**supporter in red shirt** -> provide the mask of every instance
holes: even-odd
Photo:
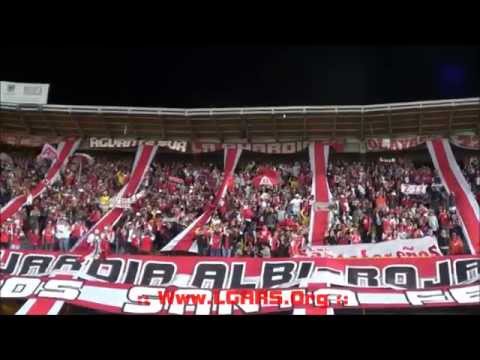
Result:
[[[440,227],[446,229],[448,229],[450,225],[450,220],[448,216],[448,214],[446,210],[442,208],[440,211],[440,213],[438,215],[438,222],[440,223]]]
[[[100,210],[98,208],[94,208],[90,213],[88,217],[87,224],[87,226],[90,228],[92,226],[100,220],[102,215],[101,214]]]
[[[55,236],[54,238],[55,233],[55,229],[53,225],[51,220],[49,220],[45,228],[42,232],[42,242],[45,250],[53,250],[55,241]]]
[[[268,229],[266,225],[263,225],[260,232],[258,233],[257,238],[261,244],[265,244],[266,245],[270,243],[271,233]]]
[[[153,240],[153,234],[150,232],[145,232],[143,235],[139,249],[141,253],[146,254],[151,254],[152,250]]]
[[[211,231],[209,235],[210,237],[210,256],[215,256],[219,257],[222,255],[221,252],[222,233],[218,227],[215,227],[213,231]]]
[[[279,230],[275,230],[274,234],[270,238],[270,246],[272,254],[276,255],[276,251],[277,252],[280,245],[280,234]]]
[[[30,244],[33,250],[34,249],[35,250],[40,248],[41,244],[41,240],[39,232],[40,231],[36,228],[28,231],[28,235],[27,236]]]
[[[289,256],[293,257],[295,256],[299,256],[301,247],[302,246],[303,238],[301,235],[295,234],[291,237],[291,238],[289,250]]]
[[[449,254],[452,255],[460,255],[465,254],[464,245],[462,240],[459,235],[454,232],[453,231],[449,245]]]
[[[19,250],[21,246],[21,238],[23,234],[21,229],[17,227],[13,233],[11,238],[12,240],[10,245],[10,249],[15,250]]]
[[[376,208],[381,209],[385,208],[386,206],[386,201],[384,196],[382,195],[384,194],[379,194],[375,200]]]
[[[361,239],[359,232],[356,229],[351,236],[351,243],[354,244],[360,244],[362,242]]]
[[[79,220],[72,226],[71,230],[70,239],[70,249],[87,231],[87,229],[83,222],[84,221]]]
[[[424,234],[422,230],[420,229],[422,228],[415,228],[414,232],[413,233],[413,238],[420,238],[424,237]]]
[[[8,230],[6,225],[1,225],[0,230],[0,248],[8,248],[10,235],[9,236]]]
[[[251,221],[253,219],[254,215],[253,211],[247,206],[249,205],[245,205],[241,212],[241,216],[247,221]]]

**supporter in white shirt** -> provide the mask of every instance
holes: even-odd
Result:
[[[69,250],[69,246],[70,230],[71,232],[70,226],[66,220],[64,219],[59,219],[56,225],[55,231],[55,235],[57,239],[59,244],[60,250],[61,251],[67,252]]]
[[[270,199],[270,195],[266,192],[263,192],[260,197],[262,200],[268,200]]]
[[[300,165],[297,161],[294,166],[292,168],[292,174],[294,177],[298,177],[300,173],[300,169],[301,169]]]
[[[292,213],[297,216],[298,216],[300,212],[300,208],[303,201],[298,193],[290,202],[290,204],[292,207]]]
[[[358,192],[359,192],[361,196],[365,196],[366,192],[365,188],[360,184],[357,186]]]
[[[433,211],[430,211],[429,213],[428,222],[429,226],[432,230],[433,232],[437,232],[439,228],[439,223],[437,218]]]

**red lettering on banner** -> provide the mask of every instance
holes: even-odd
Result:
[[[436,250],[436,246],[434,245],[428,248],[429,253],[437,256],[441,256],[443,255]]]
[[[296,148],[295,143],[283,143],[282,146],[282,153],[294,153],[296,152]]]
[[[202,152],[202,148],[201,144],[200,144],[196,142],[192,142],[191,145],[192,154],[193,153],[200,153]]]

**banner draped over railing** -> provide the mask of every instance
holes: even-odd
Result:
[[[329,151],[329,146],[318,142],[310,143],[309,150],[310,165],[312,172],[312,187],[313,203],[311,207],[310,214],[309,241],[310,245],[324,245],[325,234],[328,229],[329,219],[329,211],[328,207],[330,200],[330,192],[327,177],[327,167]]]
[[[32,201],[43,193],[49,185],[54,183],[60,175],[61,171],[67,163],[72,154],[74,153],[79,145],[80,141],[79,139],[70,139],[59,143],[57,151],[58,156],[54,162],[53,162],[44,179],[39,182],[31,191],[28,195],[21,195],[16,197],[7,203],[0,211],[0,224],[4,223],[9,218],[13,215],[27,203],[27,201]]]
[[[417,256],[421,257],[438,256],[442,255],[441,251],[438,246],[436,238],[427,236],[427,237],[411,239],[400,239],[375,243],[349,244],[351,245],[312,246],[307,251],[306,256],[332,258],[364,258],[387,257],[402,257]]]
[[[1,266],[0,299],[25,299],[31,302],[42,300],[49,302],[64,302],[104,312],[130,314],[255,314],[291,311],[298,313],[309,313],[328,307],[338,310],[344,308],[420,308],[434,306],[478,306],[480,302],[480,256],[450,256],[358,259],[288,258],[263,259],[259,258],[231,258],[119,255],[97,260],[78,261],[80,255],[40,251],[24,251],[0,250]],[[219,292],[219,299],[224,298],[229,289],[247,290],[274,289],[287,293],[301,291],[328,296],[328,304],[304,304],[299,311],[295,303],[289,303],[287,299],[276,305],[259,303],[250,304],[204,303],[193,306],[179,306],[160,302],[158,296],[169,289],[182,293],[203,293],[209,301]],[[23,310],[19,314],[31,313]],[[140,302],[146,298],[149,302]]]
[[[449,194],[454,193],[457,210],[462,223],[463,231],[472,254],[480,254],[480,215],[479,206],[455,159],[449,143],[447,139],[438,139],[431,141],[427,141],[427,146],[436,169],[439,173],[443,184]]]
[[[220,201],[225,197],[229,183],[233,175],[243,149],[228,147],[224,149],[224,174],[222,183],[216,194],[215,198],[209,209],[205,211],[191,224],[166,244],[162,249],[162,251],[186,251],[198,253],[198,248],[196,242],[194,239],[196,230],[206,224],[212,216]]]

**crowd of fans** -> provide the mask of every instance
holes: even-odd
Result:
[[[447,195],[438,176],[431,166],[415,164],[406,158],[398,157],[391,161],[331,161],[328,165],[327,177],[332,196],[329,225],[324,241],[331,245],[370,243],[435,235],[444,254],[460,254],[465,252],[462,231],[455,205],[455,197]],[[216,256],[285,257],[305,254],[308,245],[308,231],[310,208],[313,202],[311,191],[312,176],[306,154],[301,154],[296,160],[248,160],[240,162],[228,187],[227,193],[206,225],[196,230],[195,237],[200,255]],[[126,155],[117,157],[96,155],[94,164],[81,164],[80,160],[70,160],[58,181],[50,185],[46,191],[5,222],[0,228],[0,247],[15,249],[23,248],[67,251],[113,206],[122,206],[115,196],[128,181],[132,159]],[[151,165],[139,190],[138,200],[125,206],[125,214],[113,228],[107,227],[104,231],[92,233],[87,240],[92,243],[98,237],[105,252],[150,254],[159,252],[169,241],[209,208],[222,181],[223,175],[221,159],[212,162],[186,161],[162,161],[159,156]],[[26,194],[46,173],[50,165],[49,160],[39,160],[33,156],[13,152],[0,159],[0,208],[17,195]],[[462,169],[476,197],[480,200],[480,160],[476,157],[463,164]],[[402,190],[402,184],[425,185],[425,192],[407,195]],[[256,184],[254,180],[258,175],[277,179],[278,184],[274,186]]]
[[[480,204],[480,156],[472,156],[465,159],[462,163],[462,170],[465,178],[469,184],[472,192],[475,196],[478,203]]]
[[[429,166],[416,166],[406,158],[397,158],[390,162],[388,160],[371,162],[344,162],[340,161],[329,164],[328,171],[329,185],[335,200],[329,212],[333,218],[328,236],[328,244],[372,243],[390,240],[420,238],[427,236],[435,236],[441,249],[446,253],[463,253],[463,235],[453,193],[449,196],[441,184],[441,180],[435,170]],[[424,185],[418,192],[408,194],[402,191],[402,185]],[[451,243],[456,244],[453,249]]]

